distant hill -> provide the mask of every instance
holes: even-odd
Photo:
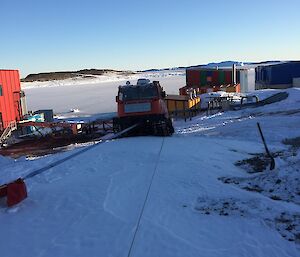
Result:
[[[242,62],[232,61],[223,61],[218,63],[212,62],[214,63],[208,63],[207,65],[203,65],[203,66],[212,67],[232,67],[233,64],[240,65],[244,64]]]
[[[242,64],[242,62],[232,61],[222,61],[224,62],[214,63],[202,64],[190,66],[184,66],[169,68],[155,69],[151,69],[139,71],[140,72],[152,72],[159,71],[174,70],[178,70],[191,68],[200,67],[212,67],[210,68],[217,67],[231,67],[233,64],[240,65]]]
[[[233,64],[240,66],[244,64],[248,65],[271,64],[281,62],[277,61],[253,62],[248,62],[226,61],[220,62],[214,62],[206,64],[202,64],[190,66],[182,66],[178,67],[166,68],[156,69],[156,68],[144,70],[136,71],[120,71],[108,69],[86,69],[75,71],[48,72],[44,73],[30,74],[22,80],[21,78],[21,82],[45,81],[56,80],[62,80],[72,78],[90,78],[95,76],[99,76],[107,74],[125,75],[130,75],[143,72],[150,72],[169,71],[184,70],[190,68],[202,67],[213,68],[218,67],[222,68],[227,67],[232,67]]]
[[[104,75],[110,73],[121,75],[130,75],[135,73],[136,72],[128,71],[119,71],[107,69],[82,69],[84,70],[72,71],[51,72],[32,74],[30,74],[21,80],[21,82],[45,81],[56,80],[61,80],[73,78],[89,78],[95,76],[99,76]]]

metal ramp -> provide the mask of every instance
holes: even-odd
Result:
[[[278,92],[280,93],[275,93],[275,94],[269,97],[268,97],[263,100],[252,103],[241,104],[243,103],[236,105],[230,105],[231,109],[235,110],[239,110],[245,108],[254,108],[263,106],[269,104],[271,104],[285,100],[289,95],[289,93],[285,92]]]
[[[13,131],[17,130],[17,125],[16,121],[12,121],[6,128],[3,132],[0,137],[0,148],[12,134]]]

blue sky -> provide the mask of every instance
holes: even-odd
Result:
[[[226,60],[249,61],[275,60],[300,60],[300,21],[299,16],[300,0],[254,0],[250,1],[234,0],[177,0],[155,0],[149,1],[135,0],[123,1],[113,0],[107,1],[97,0],[0,0],[1,27],[0,68],[7,69],[19,69],[23,77],[30,73],[48,71],[71,70],[86,68],[107,68],[127,70],[135,70],[192,65]]]

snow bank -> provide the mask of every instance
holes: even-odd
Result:
[[[29,255],[40,256],[112,256],[127,255],[155,166],[158,161],[156,174],[133,247],[132,256],[199,256],[199,252],[206,256],[273,256],[277,257],[288,256],[298,257],[299,251],[294,243],[286,240],[270,225],[265,221],[265,217],[273,217],[267,213],[270,208],[280,214],[287,208],[279,202],[272,202],[267,198],[222,183],[217,179],[221,176],[231,176],[242,173],[238,168],[234,167],[233,162],[243,157],[244,145],[238,140],[219,140],[214,145],[214,139],[199,137],[177,137],[171,138],[145,137],[123,139],[105,143],[40,175],[26,181],[30,197],[14,208],[8,209],[0,207],[0,220],[6,220],[1,225],[0,246],[4,257],[17,256],[24,257]],[[199,208],[204,205],[214,206],[214,203],[232,200],[229,204],[233,202],[246,214],[242,216],[237,213],[233,215],[202,214]],[[53,158],[59,159],[68,152],[28,162],[34,167],[49,162]],[[257,149],[257,145],[250,142],[246,145],[253,150]],[[237,152],[227,152],[234,147]],[[20,167],[27,168],[23,163]],[[159,156],[161,146],[163,150]]]
[[[300,216],[299,196],[293,201],[287,201],[291,195],[289,190],[285,190],[284,184],[293,181],[290,189],[295,191],[299,183],[294,182],[299,179],[299,148],[294,148],[295,154],[276,157],[276,168],[274,172],[263,172],[259,174],[251,174],[234,163],[247,159],[265,151],[256,127],[256,122],[260,122],[271,152],[288,151],[290,146],[282,144],[282,139],[300,136],[300,114],[299,109],[300,91],[296,89],[288,89],[289,97],[281,102],[260,107],[222,113],[204,113],[187,122],[180,120],[175,121],[176,134],[170,138],[150,137],[125,138],[106,142],[68,161],[26,181],[30,197],[12,209],[5,207],[4,202],[0,202],[0,221],[1,225],[0,242],[1,254],[6,257],[49,256],[127,256],[132,243],[132,256],[162,256],[167,257],[192,256],[221,257],[225,256],[296,257],[300,254],[298,239]],[[13,162],[2,158],[0,162],[6,164],[1,167],[0,184],[14,179],[61,159],[78,150],[74,150],[33,160],[21,159]],[[101,106],[101,94],[115,90],[115,86],[109,85],[106,90],[103,82],[99,95],[93,99],[97,86],[88,92],[89,98],[81,98],[83,87],[78,91],[71,87],[72,91],[68,91],[68,98],[76,98],[77,102],[68,107],[68,101],[64,107],[67,111],[75,106],[84,112],[90,105]],[[184,77],[174,76],[164,80],[171,88],[184,82]],[[280,179],[277,192],[281,199],[272,199],[269,189]],[[27,91],[40,93],[52,88],[35,88]],[[247,190],[246,186],[255,188],[256,183],[263,191]],[[132,241],[139,217],[141,218],[134,242]],[[60,100],[57,96],[52,103],[59,108]],[[153,175],[155,173],[146,204],[144,204]],[[241,187],[234,183],[225,183],[226,179],[241,183]],[[269,92],[260,91],[262,98]],[[56,87],[51,89],[60,94]],[[140,210],[145,206],[142,216]]]

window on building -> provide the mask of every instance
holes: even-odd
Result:
[[[0,96],[3,96],[2,85],[0,83]]]

